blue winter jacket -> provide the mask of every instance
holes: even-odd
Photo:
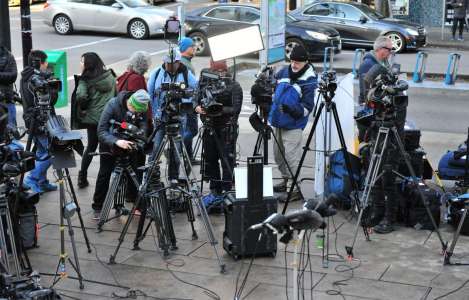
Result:
[[[308,121],[309,115],[313,109],[314,105],[315,90],[318,84],[317,77],[312,66],[310,66],[302,76],[294,82],[290,80],[288,71],[289,67],[287,66],[281,70],[276,74],[277,84],[273,98],[273,104],[269,116],[269,121],[272,126],[284,129],[304,129]],[[296,119],[292,117],[289,113],[281,111],[281,105],[286,105],[291,110],[295,112],[293,115],[301,115],[301,117]]]
[[[166,92],[161,90],[162,83],[177,82],[184,83],[184,78],[183,71],[186,67],[182,63],[176,78],[173,82],[169,73],[165,70],[163,66],[160,67],[151,72],[147,85],[147,89],[150,96],[152,109],[152,114],[154,119],[164,122],[166,122],[166,116],[164,111],[165,103],[165,98]],[[187,76],[188,82],[189,87],[195,89],[197,86],[197,80],[193,74],[189,71]],[[194,106],[193,98],[188,99],[182,99],[183,102],[193,102]]]

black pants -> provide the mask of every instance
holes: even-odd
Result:
[[[455,37],[456,31],[457,27],[458,29],[458,23],[459,25],[459,37],[463,38],[462,37],[463,35],[463,31],[465,23],[465,19],[463,18],[456,18],[454,19],[453,20],[452,29],[452,33],[453,37]]]
[[[88,168],[92,161],[93,157],[88,154],[94,152],[95,152],[98,146],[98,144],[97,125],[93,124],[89,124],[88,126],[87,124],[87,135],[88,143],[86,148],[85,149],[82,160],[81,165],[81,171],[86,175]]]
[[[210,189],[220,193],[224,191],[230,191],[232,187],[233,177],[232,177],[235,161],[236,129],[233,125],[221,128],[213,128],[213,130],[208,129],[204,131],[204,135],[203,139],[204,145],[204,171],[203,178],[210,181]],[[220,163],[221,164],[222,174],[220,171]]]
[[[100,155],[100,166],[96,182],[95,192],[93,198],[92,208],[95,210],[101,210],[109,188],[110,184],[110,180],[111,176],[116,164],[116,160],[115,156],[107,155]],[[142,176],[142,172],[138,171],[138,167],[144,165],[145,161],[145,154],[136,152],[131,155],[131,164],[133,169],[136,173],[140,183]],[[128,180],[129,182],[127,190],[127,198],[132,198],[137,196],[137,188],[130,181],[130,177]],[[101,144],[99,148],[100,152],[110,152],[109,148]]]

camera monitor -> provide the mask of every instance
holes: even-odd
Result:
[[[181,25],[179,20],[174,16],[173,16],[166,20],[166,22],[164,28],[164,38],[167,40],[173,40],[177,41],[179,39],[179,35],[181,30]]]
[[[227,59],[259,51],[264,50],[264,45],[259,25],[257,25],[226,33],[207,38],[210,49],[213,61],[218,61]]]

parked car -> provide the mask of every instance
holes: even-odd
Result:
[[[11,6],[20,6],[21,0],[8,0],[8,5]],[[30,0],[30,4],[34,4],[40,2],[46,2],[43,0]]]
[[[43,12],[44,22],[53,27],[58,34],[64,35],[80,30],[99,31],[117,33],[126,33],[131,37],[135,39],[144,39],[157,34],[164,34],[163,28],[167,19],[175,13],[165,8],[155,7],[142,0],[48,0],[44,7]]]
[[[297,9],[291,13],[296,19],[316,21],[335,28],[340,34],[343,45],[360,46],[372,46],[375,39],[381,35],[387,36],[392,39],[394,51],[401,52],[410,49],[418,49],[426,44],[426,32],[423,26],[406,21],[392,18],[386,18],[368,6],[364,4],[353,2],[325,1],[320,0],[306,6]]]
[[[260,24],[260,8],[249,5],[225,4],[217,4],[198,9],[188,13],[186,17],[185,24],[186,35],[193,38],[197,55],[206,55],[210,52],[207,40],[209,37],[239,29],[256,24]],[[312,60],[323,57],[325,48],[332,46],[336,47],[336,53],[339,53],[341,49],[341,40],[337,31],[330,27],[322,25],[316,22],[308,22],[296,20],[287,14],[285,36],[285,48],[286,58],[288,59],[293,47],[299,44],[303,45],[307,50]]]

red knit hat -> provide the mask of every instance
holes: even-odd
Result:
[[[210,60],[210,69],[213,71],[227,71],[228,69],[227,65],[226,60],[216,61]]]

